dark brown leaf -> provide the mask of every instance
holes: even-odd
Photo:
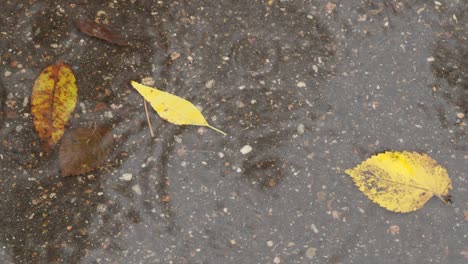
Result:
[[[106,127],[98,127],[94,129],[90,128],[77,128],[72,130],[66,134],[61,144],[60,149],[59,156],[61,172],[61,176],[75,176],[90,172],[94,170],[102,164],[108,157],[113,141],[113,136],[110,129]]]
[[[119,46],[129,46],[128,42],[125,39],[117,30],[107,25],[97,23],[91,20],[87,19],[78,19],[74,21],[76,25],[80,31],[90,36],[98,38]]]

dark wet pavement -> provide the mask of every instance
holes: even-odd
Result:
[[[468,107],[468,53],[466,3],[458,0],[422,1],[308,1],[304,0],[244,1],[148,1],[144,0],[112,1],[3,1],[0,19],[0,167],[0,258],[2,263],[465,263],[468,256],[466,225],[468,217],[466,182],[467,153],[466,118]],[[43,68],[60,60],[67,62],[75,74],[79,90],[77,106],[69,124],[69,128],[92,127],[96,124],[112,126],[114,145],[107,161],[96,171],[77,177],[60,177],[57,151],[48,156],[44,155],[30,115],[30,96],[34,81]],[[406,215],[389,212],[368,200],[343,172],[375,153],[390,149],[426,152],[448,170],[453,184],[453,205],[445,205],[433,198],[420,210]],[[155,80],[155,86],[185,98],[202,108],[209,123],[229,133],[227,137],[206,128],[172,125],[150,111],[155,137],[151,138],[141,97],[128,83],[143,80]],[[112,25],[128,39],[130,47],[122,47],[82,34],[72,22],[79,18],[85,18]]]

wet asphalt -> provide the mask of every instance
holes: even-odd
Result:
[[[467,3],[460,0],[421,1],[416,0],[342,1],[271,0],[175,1],[124,0],[106,1],[77,0],[73,1],[1,0],[0,33],[0,263],[365,263],[466,263],[468,252],[466,225],[468,214],[466,182],[467,163],[468,62]],[[91,128],[97,124],[111,127],[114,140],[109,157],[99,169],[81,176],[60,177],[58,150],[45,156],[30,115],[31,89],[37,76],[47,66],[61,60],[69,64],[77,79],[78,103],[67,128]],[[453,204],[445,205],[434,198],[418,211],[407,214],[392,213],[374,204],[363,195],[344,172],[374,154],[385,150],[426,152],[448,170],[453,186]],[[210,124],[227,132],[227,137],[205,127],[173,125],[163,120],[153,111],[149,112],[155,136],[151,137],[141,96],[129,85],[131,80],[153,82],[156,87],[187,99],[200,108]],[[121,46],[86,35],[75,24],[76,19],[87,19],[111,26],[128,41],[129,46]]]

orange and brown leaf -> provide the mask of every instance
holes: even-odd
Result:
[[[94,129],[88,128],[76,128],[67,133],[61,144],[59,154],[60,167],[62,176],[76,176],[93,171],[105,162],[110,152],[113,142],[113,136],[110,129],[106,127],[98,127]]]
[[[63,135],[65,127],[69,120],[70,114],[74,111],[77,100],[77,89],[75,77],[70,67],[61,61],[45,68],[37,78],[32,90],[31,103],[31,112],[34,118],[34,125],[39,137],[42,142],[45,152],[49,152],[56,143],[60,140]]]
[[[107,25],[97,23],[91,20],[87,19],[78,19],[74,21],[76,25],[80,31],[90,36],[101,39],[116,45],[123,46],[129,46],[128,42],[125,39],[117,30]]]

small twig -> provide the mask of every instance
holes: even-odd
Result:
[[[150,133],[152,138],[154,137],[154,133],[153,130],[149,116],[147,107],[147,103],[145,99],[143,99],[144,101],[144,105],[147,121],[150,129]]]

